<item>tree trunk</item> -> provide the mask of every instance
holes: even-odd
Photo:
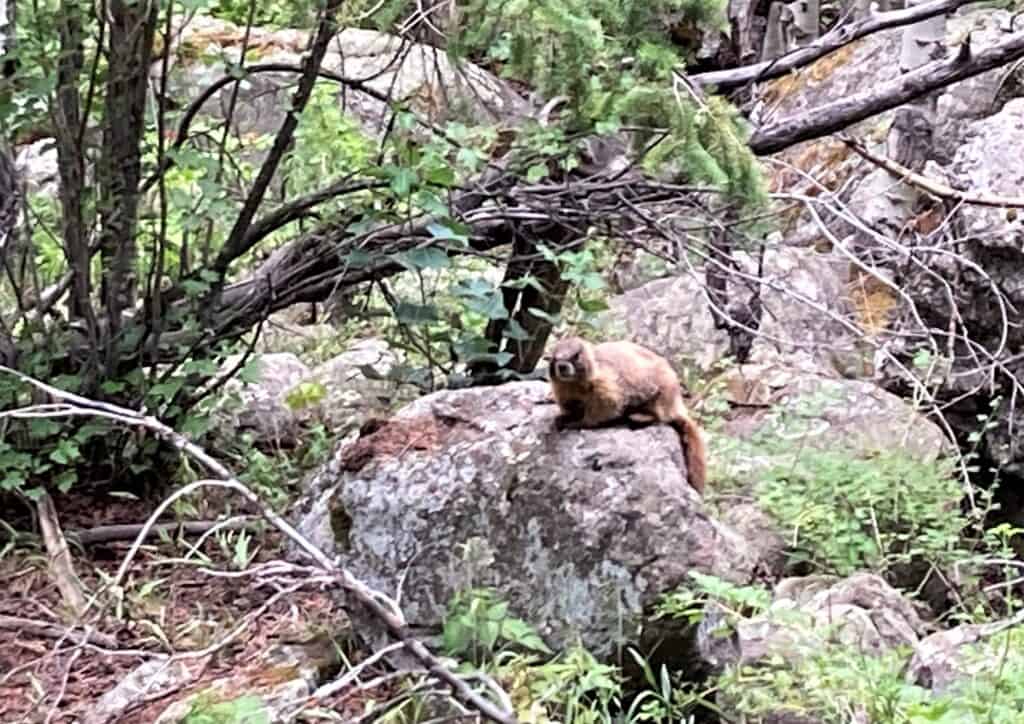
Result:
[[[107,321],[104,344],[106,369],[109,375],[116,369],[122,345],[122,319],[124,312],[134,308],[137,291],[137,217],[140,194],[142,138],[144,133],[147,83],[159,4],[111,0],[108,11],[109,29],[109,76],[106,98],[103,142],[98,183],[101,220],[100,246],[102,258],[102,295]]]
[[[502,283],[503,304],[509,315],[506,319],[491,319],[484,332],[491,352],[508,352],[513,356],[503,368],[522,374],[531,373],[540,360],[552,327],[549,319],[560,312],[570,284],[562,278],[561,268],[557,263],[540,256],[534,241],[520,236],[514,243]],[[487,376],[498,372],[498,366],[491,361],[470,364],[470,375],[474,377]],[[563,230],[558,227],[552,231],[559,239],[552,239],[556,248],[568,241]],[[516,335],[508,334],[513,325],[518,327]],[[534,310],[542,312],[539,316]]]
[[[69,305],[69,322],[75,325],[84,324],[90,342],[96,343],[96,326],[91,303],[90,255],[83,203],[85,195],[85,167],[80,130],[83,124],[79,83],[84,63],[82,18],[78,4],[74,2],[63,2],[58,20],[61,49],[58,61],[54,122],[60,180],[60,200],[62,208],[62,235],[72,277]]]

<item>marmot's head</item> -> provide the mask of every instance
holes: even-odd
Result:
[[[578,337],[567,337],[556,343],[552,351],[549,369],[549,374],[552,379],[562,382],[577,382],[585,380],[591,376],[593,368],[592,352],[589,343]]]

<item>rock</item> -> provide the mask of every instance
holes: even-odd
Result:
[[[862,92],[867,88],[895,79],[900,73],[899,62],[903,27],[876,33],[849,44],[816,62],[797,77],[786,76],[764,84],[764,101],[771,105],[772,121],[798,116],[808,111]],[[943,90],[938,99],[934,147],[936,151],[957,149],[968,121],[987,116],[997,109],[995,102],[1004,83],[1005,68],[996,68],[967,80],[952,84]],[[969,33],[972,48],[986,47],[1004,39],[1007,28],[1011,27],[1012,12],[991,8],[964,9],[947,18],[946,43],[950,49],[959,45]],[[894,110],[870,117],[846,130],[856,136],[889,124]],[[805,151],[811,144],[801,144],[797,152]],[[874,167],[865,163],[864,171]]]
[[[899,647],[916,645],[925,630],[925,625],[912,604],[879,576],[869,573],[858,573],[843,580],[827,576],[812,576],[783,579],[774,589],[772,602],[767,611],[753,617],[729,621],[730,614],[717,605],[708,610],[697,632],[698,648],[705,659],[714,666],[749,665],[775,657],[792,663],[810,653],[822,651],[826,643],[839,643],[869,654],[876,654]],[[731,626],[736,633],[726,638],[719,633],[722,625]]]
[[[1024,69],[1018,66],[1000,67],[947,86],[937,100],[934,152],[938,161],[946,164],[970,136],[976,134],[976,125],[971,122],[989,116],[1001,108],[1006,99],[1021,95],[1024,90]],[[1013,32],[1014,14],[1008,10],[992,8],[979,8],[965,11],[949,20],[947,41],[964,37],[969,33],[971,48],[985,48],[1005,40],[1007,32]]]
[[[289,352],[305,359],[307,355],[316,355],[319,349],[330,344],[340,334],[336,328],[328,324],[305,324],[293,321],[271,318],[267,322],[255,350],[262,353]]]
[[[764,84],[759,104],[769,116],[761,120],[761,109],[752,114],[753,122],[775,122],[794,117],[894,79],[898,74],[903,28],[897,28],[864,37],[817,61],[796,76],[786,76]],[[872,217],[870,206],[879,204],[880,189],[892,191],[895,182],[832,136],[799,143],[778,154],[780,162],[772,174],[772,187],[789,193],[819,196],[825,190],[835,194],[851,216],[862,219]],[[939,91],[931,147],[935,160],[945,164],[962,144],[974,121],[998,111],[1006,99],[1019,95],[1024,70],[997,68]],[[995,8],[962,8],[946,20],[946,42],[951,51],[969,36],[973,47],[986,47],[1003,39],[1013,13]],[[821,229],[818,221],[804,207],[783,217],[783,231],[789,243],[812,244],[830,247],[833,241]],[[879,153],[892,156],[884,143],[898,108],[870,116],[844,130]],[[820,214],[820,219],[838,240],[846,237],[856,228],[837,215]]]
[[[936,338],[942,357],[931,356],[938,365],[929,383],[941,389],[945,415],[965,438],[981,430],[979,415],[989,414],[994,399],[1016,400],[1024,369],[1024,329],[1017,322],[1024,300],[1024,218],[1019,210],[965,204],[960,207],[952,221],[951,236],[958,240],[954,255],[945,245],[942,253],[922,254],[920,267],[912,268],[902,283],[915,305],[901,304],[899,321],[888,344],[891,352],[908,366],[927,345],[917,341],[937,330]],[[993,116],[972,123],[947,172],[970,193],[1019,197],[1024,184],[1024,164],[1007,162],[1005,149],[1024,145],[1024,99],[1015,99]],[[994,412],[994,426],[987,428],[980,447],[982,467],[997,467],[1003,477],[1024,475],[1024,439],[1017,432],[1024,423],[1024,410],[1017,404],[1004,404]],[[909,387],[904,375],[893,363],[881,367],[886,386],[905,394]],[[970,338],[972,348],[956,343],[954,360],[943,357],[948,353],[945,331],[955,327],[958,339]],[[993,368],[990,356],[1000,354],[1001,365]]]
[[[958,146],[951,165],[950,174],[971,193],[1019,197],[1024,184],[1024,164],[1006,162],[1005,149],[1019,147],[1024,141],[1024,98],[1018,98],[1007,103],[999,113],[968,125],[964,130],[964,142]],[[983,245],[1019,250],[1024,242],[1024,221],[1020,213],[1009,213],[1007,209],[968,205],[960,211],[966,233]],[[1018,280],[1008,291],[1022,295],[1024,285]],[[1020,265],[1013,270],[1020,274]]]
[[[115,687],[103,695],[84,719],[84,724],[109,724],[120,720],[123,713],[151,702],[140,720],[153,721],[162,724],[196,721],[204,715],[215,721],[251,721],[284,722],[294,721],[294,712],[332,671],[336,670],[340,662],[335,643],[330,638],[320,637],[301,643],[271,646],[253,660],[241,665],[231,673],[204,679],[200,687],[189,686],[204,670],[203,662],[197,659],[190,667],[180,661],[155,660],[144,663]]]
[[[335,36],[324,59],[323,70],[361,81],[374,95],[350,87],[337,89],[338,100],[371,137],[379,137],[387,131],[391,109],[382,97],[405,102],[420,115],[440,125],[449,120],[486,121],[509,118],[525,110],[525,102],[504,82],[472,63],[462,63],[456,68],[445,51],[372,30],[347,28]],[[196,15],[183,27],[174,58],[171,94],[188,102],[196,98],[211,82],[223,75],[225,58],[237,61],[245,29],[222,20]],[[238,134],[276,134],[288,107],[297,73],[253,73],[241,84],[233,122]],[[309,35],[306,31],[253,29],[250,34],[250,56],[258,55],[258,62],[300,65]],[[207,101],[202,112],[224,119],[233,90],[230,84]]]
[[[199,672],[200,666],[193,663],[194,673],[184,661],[169,661],[162,659],[155,659],[142,664],[100,697],[83,719],[83,724],[107,724],[118,721],[124,713],[148,699],[159,696],[163,692],[173,692],[188,684]]]
[[[300,383],[313,380],[313,375],[309,368],[292,353],[271,353],[254,356],[259,367],[258,382],[247,384],[235,377],[225,385],[225,399],[219,404],[215,413],[221,426],[229,430],[232,435],[242,432],[251,432],[258,445],[293,447],[298,444],[303,426],[314,418],[318,412],[315,405],[292,409],[287,402],[287,397]],[[235,367],[240,357],[232,356],[224,362],[222,373]]]
[[[1019,615],[1014,620],[1002,621],[985,624],[964,624],[949,630],[934,633],[918,642],[908,667],[907,678],[939,695],[956,689],[957,684],[997,675],[1007,641],[994,638],[1003,633],[1013,639],[1012,645],[1018,652],[1021,632]]]
[[[311,376],[324,386],[327,394],[322,405],[324,417],[331,429],[343,435],[361,426],[368,418],[385,414],[403,394],[407,397],[409,390],[388,379],[387,375],[398,363],[397,357],[386,341],[370,338],[358,341],[343,353],[314,368]]]
[[[402,409],[379,429],[338,452],[311,480],[311,493],[298,525],[300,531],[374,589],[393,595],[400,589],[404,613],[413,626],[437,629],[454,594],[469,587],[493,586],[510,605],[510,613],[535,625],[550,647],[557,649],[574,642],[576,634],[595,655],[608,657],[658,595],[686,583],[688,571],[697,570],[733,581],[747,581],[758,562],[757,541],[745,541],[732,530],[708,518],[696,493],[689,487],[677,438],[668,426],[557,432],[552,428],[556,411],[544,382],[518,382],[495,387],[440,392],[423,397]],[[365,635],[367,625],[352,627]]]
[[[823,674],[822,692],[783,685],[788,678],[795,684],[808,675],[801,666],[805,658],[837,656],[837,661],[858,653],[871,657],[917,644],[927,627],[909,600],[874,573],[857,573],[845,579],[822,575],[783,579],[776,586],[768,609],[749,617],[741,617],[719,604],[708,605],[697,632],[697,647],[702,658],[716,670],[741,668],[747,673],[721,689],[716,702],[729,721],[774,722],[778,724],[823,724],[834,721],[816,707],[830,686],[842,685],[835,679]],[[872,721],[856,699],[851,700],[850,722]],[[787,697],[792,705],[774,704],[778,696]],[[808,666],[812,676],[819,674],[813,663]],[[767,680],[758,676],[761,669],[770,676]]]
[[[788,366],[818,373],[837,370],[830,349],[853,345],[852,335],[838,320],[851,316],[841,265],[833,257],[806,249],[782,248],[766,253],[762,297],[764,313],[759,336],[753,343],[749,361],[770,361],[784,358]],[[729,353],[729,340],[726,331],[716,329],[703,280],[688,275],[654,281],[613,299],[602,323],[610,336],[622,336],[657,350],[671,360],[684,362],[706,372],[717,366]],[[730,286],[730,299],[747,300],[750,289],[737,278]],[[744,271],[756,276],[757,260],[742,253],[739,258]]]
[[[727,400],[741,406],[725,424],[726,437],[749,440],[759,435],[773,437],[784,436],[794,444],[819,449],[843,448],[863,455],[896,449],[923,462],[931,462],[952,449],[951,444],[936,423],[930,421],[899,397],[869,382],[809,375],[802,371],[771,364],[749,364],[730,369],[717,380]]]
[[[29,191],[44,193],[56,197],[58,192],[59,176],[58,153],[56,147],[56,140],[52,138],[44,138],[19,148],[16,155],[15,164],[21,177],[26,184]]]
[[[778,579],[784,571],[787,561],[787,542],[779,530],[778,524],[771,516],[752,502],[732,502],[720,512],[721,523],[736,531],[743,540],[758,542],[760,563],[758,571],[759,578]]]

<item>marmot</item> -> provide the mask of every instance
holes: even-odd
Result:
[[[670,424],[678,434],[686,462],[689,483],[702,496],[706,480],[706,446],[699,425],[687,415],[678,377],[667,360],[643,346],[627,341],[608,342],[595,345],[578,337],[568,337],[558,341],[553,350],[549,367],[549,379],[553,395],[562,412],[555,420],[556,428],[592,428],[623,420],[644,423],[660,422]]]

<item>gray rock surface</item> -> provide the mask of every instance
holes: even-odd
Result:
[[[371,92],[338,87],[338,100],[372,138],[382,135],[387,129],[390,110],[384,98],[404,102],[431,121],[508,119],[525,109],[525,102],[504,82],[470,62],[456,66],[445,52],[423,44],[403,42],[400,38],[371,30],[348,28],[334,36],[324,60],[323,70],[361,81]],[[207,17],[196,17],[189,20],[176,44],[186,50],[175,55],[171,93],[190,101],[224,72],[223,57],[238,59],[245,29],[229,22]],[[234,124],[238,133],[276,133],[288,107],[297,75],[291,72],[263,72],[251,75],[239,88]],[[307,31],[252,29],[249,47],[259,63],[299,64],[307,43]],[[232,90],[230,84],[211,98],[203,107],[203,113],[223,119],[229,107]]]
[[[398,362],[396,355],[385,341],[373,337],[356,342],[344,352],[312,369],[312,377],[325,386],[326,396],[322,404],[321,417],[333,431],[344,434],[356,429],[371,417],[385,414],[397,401],[408,397],[411,390],[385,378]]]
[[[770,361],[784,358],[788,366],[814,372],[834,370],[834,350],[852,347],[852,335],[839,320],[850,317],[850,308],[845,286],[844,265],[832,256],[808,249],[778,248],[766,253],[762,301],[765,309],[759,337],[754,342],[749,361]],[[707,372],[724,359],[730,350],[726,331],[716,329],[703,278],[686,275],[653,281],[613,299],[603,322],[612,335],[624,334],[627,338],[655,349],[670,359],[697,367],[702,372]],[[746,300],[752,292],[741,278],[735,278],[729,293],[731,298]],[[742,270],[756,279],[757,260],[739,254]]]
[[[381,429],[342,449],[311,481],[311,501],[300,518],[299,529],[372,587],[394,596],[400,589],[404,612],[412,625],[437,628],[454,593],[469,587],[494,586],[509,603],[512,614],[532,623],[553,649],[570,643],[578,636],[597,655],[609,656],[656,596],[686,582],[688,571],[697,570],[734,581],[747,581],[758,561],[757,541],[747,541],[707,516],[695,492],[688,486],[677,438],[667,426],[557,432],[552,425],[556,410],[544,383],[526,382],[428,395],[408,405]]]
[[[710,607],[698,629],[698,647],[705,659],[715,667],[731,664],[748,665],[774,657],[792,661],[821,650],[826,641],[849,645],[867,653],[878,653],[900,646],[914,646],[926,630],[924,624],[913,605],[879,576],[868,573],[858,573],[844,579],[827,576],[812,576],[784,579],[776,585],[769,610],[750,618],[726,621],[728,613],[718,607]],[[716,633],[723,624],[734,627],[735,635],[726,638]]]
[[[937,423],[926,418],[903,399],[866,381],[820,377],[772,364],[750,364],[731,369],[719,378],[727,399],[744,407],[726,423],[725,434],[731,438],[750,439],[762,434],[772,438],[784,437],[795,445],[802,445],[812,449],[834,449],[838,446],[862,454],[898,449],[922,461],[933,461],[953,448]]]
[[[261,444],[290,447],[298,444],[303,425],[313,418],[315,411],[314,407],[291,408],[286,401],[288,394],[302,382],[312,380],[312,371],[292,353],[270,353],[256,356],[259,367],[258,381],[248,384],[235,377],[226,384],[224,398],[217,408],[218,426],[234,434],[238,432],[251,432],[256,442]],[[225,371],[233,369],[239,360],[235,356],[224,362]]]

